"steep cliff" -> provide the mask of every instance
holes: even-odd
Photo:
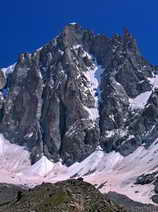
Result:
[[[116,34],[111,38],[101,35],[97,35],[83,28],[77,24],[69,24],[64,29],[62,33],[43,47],[30,54],[26,53],[20,55],[16,64],[6,69],[2,68],[0,72],[0,132],[9,140],[13,143],[26,147],[31,153],[31,157],[32,163],[40,159],[43,154],[53,161],[57,162],[61,158],[65,164],[70,165],[77,161],[81,161],[94,152],[97,146],[101,145],[105,152],[109,152],[113,150],[118,151],[123,155],[127,155],[133,151],[142,144],[148,146],[158,137],[157,130],[157,95],[158,77],[156,73],[156,68],[147,62],[141,55],[139,51],[135,40],[127,29],[122,36]]]

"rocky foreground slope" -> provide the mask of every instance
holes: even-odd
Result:
[[[5,212],[26,212],[30,211],[43,212],[72,212],[133,212],[151,212],[158,211],[158,207],[148,204],[148,205],[133,201],[127,197],[123,195],[118,194],[114,192],[110,192],[107,194],[101,194],[95,187],[88,183],[84,182],[82,178],[76,180],[69,180],[60,182],[55,184],[45,183],[32,189],[29,189],[25,187],[21,188],[21,187],[8,184],[0,184],[0,211]]]
[[[0,194],[2,199],[0,201],[0,211],[7,212],[26,212],[30,211],[43,212],[96,212],[94,211],[101,212],[126,212],[126,210],[110,201],[106,200],[103,194],[102,194],[93,186],[80,180],[69,180],[58,183],[54,184],[43,184],[38,186],[31,190],[23,190],[17,187],[9,185],[0,186],[0,191],[3,192],[3,196]],[[4,200],[4,196],[10,196]]]

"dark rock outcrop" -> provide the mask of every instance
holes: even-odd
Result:
[[[154,173],[152,174],[142,175],[137,178],[135,184],[139,184],[143,185],[153,183],[151,182],[155,181],[155,174]]]
[[[106,194],[105,195],[106,199],[109,199],[114,202],[118,204],[123,206],[128,212],[137,212],[141,211],[145,212],[158,211],[158,207],[151,204],[145,204],[138,202],[132,200],[126,196],[115,192],[110,192]]]
[[[20,200],[22,192],[26,191],[25,190],[25,189],[18,186],[7,184],[0,184],[0,211],[3,211],[4,208],[10,206]]]
[[[152,201],[157,204],[158,204],[158,195],[153,195],[152,197]]]
[[[157,196],[158,192],[158,173],[156,170],[155,172],[147,174],[143,174],[143,175],[137,177],[135,184],[145,185],[146,184],[153,184],[154,186],[154,190],[153,190],[155,193],[151,198],[154,203],[158,204],[158,194]]]

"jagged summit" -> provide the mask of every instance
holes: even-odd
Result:
[[[65,26],[63,30],[63,32],[66,32],[68,30],[69,31],[73,31],[77,32],[77,30],[81,30],[82,28],[80,24],[73,22],[75,23],[70,23]]]

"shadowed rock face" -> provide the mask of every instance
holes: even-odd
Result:
[[[5,87],[6,83],[6,79],[4,74],[3,71],[0,70],[0,89],[3,89]]]
[[[19,191],[17,199],[13,201],[9,201],[4,205],[0,205],[0,211],[7,212],[15,211],[18,212],[34,211],[43,212],[82,212],[100,211],[103,212],[115,212],[119,211],[125,212],[124,208],[118,206],[112,202],[105,199],[103,194],[102,194],[93,186],[81,180],[69,180],[53,184],[43,184],[27,191]],[[13,195],[10,195],[10,199],[11,197]],[[5,194],[5,189],[4,192]]]
[[[21,197],[21,193],[25,191],[25,190],[17,186],[8,184],[0,184],[0,211],[3,211],[3,207],[4,208],[8,205],[13,204]]]
[[[39,159],[43,153],[50,159],[57,161],[61,158],[65,164],[70,165],[76,161],[81,161],[91,154],[99,144],[107,152],[114,150],[121,152],[124,156],[134,151],[137,147],[143,143],[150,144],[157,138],[157,91],[153,90],[149,78],[154,80],[155,72],[155,68],[146,61],[140,54],[135,40],[130,33],[126,30],[122,36],[115,35],[111,38],[101,35],[96,35],[88,30],[83,29],[77,24],[69,24],[60,35],[40,49],[31,54],[21,54],[14,68],[14,71],[4,76],[0,73],[0,131],[8,139],[12,142],[26,147],[31,153],[32,164]],[[143,108],[131,108],[131,101],[146,92],[151,92],[150,97]],[[98,72],[101,78],[96,86],[94,79],[98,78]]]

